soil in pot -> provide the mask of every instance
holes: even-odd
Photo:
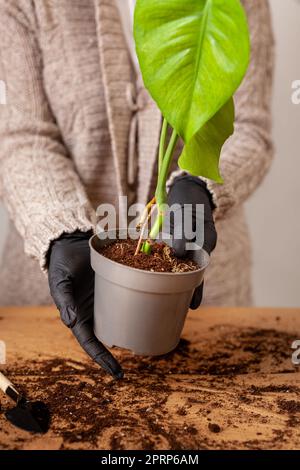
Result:
[[[128,239],[124,240],[116,240],[99,251],[102,255],[114,261],[127,266],[143,270],[155,272],[178,273],[188,272],[197,270],[199,267],[191,258],[180,258],[176,257],[173,250],[167,245],[161,242],[153,243],[151,256],[140,251],[136,256],[135,253],[137,245],[137,240]]]

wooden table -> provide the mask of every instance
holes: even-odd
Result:
[[[115,382],[91,362],[80,349],[69,330],[62,326],[55,308],[36,307],[18,308],[0,308],[0,340],[5,341],[7,348],[7,364],[0,367],[20,387],[32,398],[42,398],[50,407],[52,415],[51,429],[46,436],[34,436],[14,428],[4,419],[4,412],[11,403],[1,396],[0,425],[0,448],[5,449],[180,449],[300,449],[300,367],[291,363],[291,343],[300,337],[300,309],[202,308],[189,314],[180,346],[175,352],[158,359],[136,357],[128,351],[114,350],[127,374],[122,382]]]

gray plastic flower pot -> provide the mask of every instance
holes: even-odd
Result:
[[[199,270],[183,273],[158,273],[131,268],[108,259],[99,253],[100,248],[114,241],[109,239],[102,240],[96,235],[90,239],[91,257],[91,263],[95,273],[95,296],[94,331],[97,338],[109,347],[115,346],[131,350],[134,354],[155,356],[165,354],[176,348],[179,342],[190,303],[195,288],[200,285],[203,279],[205,269],[209,263],[209,255],[203,250],[195,251],[195,259],[199,265]]]

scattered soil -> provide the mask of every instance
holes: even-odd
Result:
[[[277,403],[280,410],[283,411],[287,412],[291,414],[298,413],[300,413],[300,401],[279,399]]]
[[[181,259],[176,257],[172,249],[164,243],[153,243],[152,248],[152,252],[150,256],[141,252],[135,255],[137,244],[136,240],[129,239],[125,240],[118,240],[108,245],[102,249],[100,253],[104,256],[112,260],[130,267],[153,272],[186,272],[198,270],[199,266],[192,260],[187,258]]]
[[[252,385],[249,391],[251,394],[256,395],[261,395],[264,393],[298,393],[300,390],[298,387],[286,385],[269,385],[261,387],[256,386]]]
[[[296,416],[292,414],[291,413],[287,422],[287,428],[295,428],[299,429],[300,421],[300,419]]]
[[[180,407],[179,409],[178,407],[177,414],[180,416],[186,416],[187,414],[187,409],[184,407]]]
[[[175,351],[164,356],[154,358],[135,356],[127,351],[115,351],[125,371],[125,378],[121,381],[114,381],[93,363],[59,358],[31,361],[29,365],[20,364],[8,367],[5,372],[30,398],[43,400],[49,407],[52,415],[51,434],[62,439],[61,449],[76,448],[100,448],[99,443],[107,434],[106,447],[113,450],[131,449],[169,449],[174,450],[220,448],[239,448],[240,442],[228,439],[220,441],[213,435],[221,433],[224,427],[233,429],[241,427],[243,419],[255,426],[270,426],[274,415],[278,410],[287,416],[285,434],[275,428],[263,442],[256,439],[245,440],[242,445],[247,449],[279,447],[284,442],[289,442],[289,430],[298,428],[300,422],[295,415],[300,409],[300,390],[297,386],[271,385],[259,386],[252,382],[255,372],[276,374],[286,369],[290,361],[290,345],[294,337],[285,332],[269,329],[241,328],[223,325],[212,328],[214,333],[201,340],[201,345],[183,339]],[[270,393],[292,393],[289,400],[276,395],[273,403],[265,398]],[[221,421],[224,408],[231,409],[231,420]],[[6,401],[0,411],[0,417],[10,404]],[[14,440],[15,448],[22,448],[22,443]],[[171,404],[174,394],[178,394],[175,406]],[[245,377],[248,385],[240,386]],[[290,373],[296,372],[296,368],[291,367]]]
[[[209,423],[208,427],[211,432],[214,433],[220,433],[221,431],[221,429],[219,425],[214,423]]]
[[[300,448],[300,416],[295,405],[282,405],[281,400],[300,403],[299,367],[292,364],[291,345],[298,330],[298,314],[286,311],[279,326],[275,321],[276,314],[236,309],[203,308],[190,313],[185,326],[184,337],[175,351],[165,356],[154,358],[135,356],[129,351],[114,349],[113,352],[124,368],[125,378],[116,382],[97,366],[92,363],[77,344],[70,332],[61,325],[57,312],[51,309],[22,308],[2,311],[1,336],[8,346],[8,363],[0,369],[33,400],[40,399],[49,406],[52,417],[50,432],[45,436],[33,436],[15,428],[6,421],[4,413],[13,404],[1,395],[0,426],[0,449],[129,449],[175,449],[291,449]],[[210,432],[208,424],[219,424],[221,433]]]
[[[22,391],[32,398],[44,400],[49,407],[52,417],[51,430],[58,436],[63,438],[63,449],[73,444],[89,444],[93,447],[97,447],[97,440],[107,429],[118,428],[110,437],[110,446],[111,450],[124,449],[123,439],[137,431],[138,422],[143,422],[143,428],[139,431],[141,448],[147,450],[154,449],[161,438],[173,449],[181,449],[188,448],[188,440],[191,435],[195,436],[198,432],[194,426],[180,424],[175,428],[170,428],[167,424],[164,407],[170,393],[168,387],[156,379],[143,386],[135,382],[136,376],[124,380],[120,382],[112,380],[97,367],[76,361],[67,361],[63,359],[54,359],[48,361],[36,362],[24,370],[16,368],[6,371]],[[138,363],[138,359],[134,357],[128,357],[133,367]],[[26,377],[26,384],[18,381],[18,374]],[[151,403],[149,407],[142,406],[144,402]],[[123,406],[119,405],[123,400]]]

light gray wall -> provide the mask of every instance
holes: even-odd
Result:
[[[277,59],[273,114],[274,118],[274,138],[276,149],[276,157],[271,171],[263,184],[247,204],[247,212],[254,248],[254,267],[253,276],[255,299],[256,305],[277,306],[300,306],[300,219],[299,214],[300,192],[300,105],[292,104],[291,97],[293,80],[300,80],[300,55],[299,51],[300,35],[300,0],[270,0],[274,22],[274,27],[277,46]],[[0,206],[0,251],[2,247],[7,224],[7,217],[4,210]]]
[[[253,279],[256,304],[262,306],[300,306],[300,219],[299,215],[300,191],[300,105],[293,104],[291,99],[292,91],[292,82],[300,79],[300,55],[299,51],[300,37],[300,1],[294,0],[270,0],[273,17],[276,43],[277,57],[273,112],[274,126],[273,130],[276,154],[272,168],[264,183],[255,194],[247,205],[247,211],[254,248],[254,264]]]

